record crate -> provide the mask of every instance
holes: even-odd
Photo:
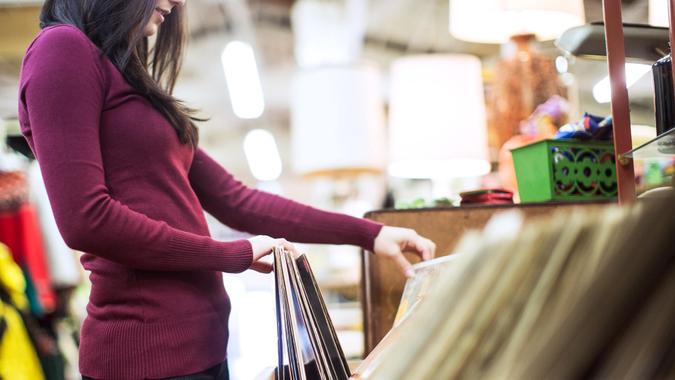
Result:
[[[615,160],[613,145],[607,141],[585,141],[570,139],[561,139],[557,140],[547,139],[526,145],[512,150],[513,159],[521,202],[536,202],[572,200],[576,201],[615,198],[617,194],[617,186]]]

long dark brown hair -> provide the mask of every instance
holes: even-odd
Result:
[[[194,122],[204,120],[194,117],[195,111],[171,95],[182,63],[182,55],[187,35],[185,21],[184,10],[179,7],[174,8],[162,24],[156,37],[154,44],[150,49],[148,38],[144,34],[144,29],[152,16],[156,0],[45,0],[40,17],[40,28],[58,24],[70,24],[84,32],[95,45],[106,55],[122,74],[130,85],[146,98],[172,124],[182,143],[196,146],[198,142],[198,131]]]

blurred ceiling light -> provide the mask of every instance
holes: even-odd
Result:
[[[260,117],[264,110],[264,100],[257,66],[253,49],[249,44],[239,41],[231,41],[226,47],[223,52],[221,57],[233,110],[236,116],[243,119],[254,119]]]
[[[637,63],[626,63],[625,68],[626,87],[629,88],[639,80],[645,74],[650,71],[651,67],[650,65]],[[607,103],[611,101],[611,92],[609,76],[607,76],[594,85],[592,92],[594,99],[599,103]]]
[[[654,26],[669,27],[669,15],[668,0],[649,0],[648,9],[648,24]]]
[[[261,129],[255,129],[248,132],[244,140],[244,151],[250,169],[254,177],[260,181],[273,181],[278,179],[282,172],[282,164],[281,160],[274,137],[269,131]]]
[[[570,28],[584,23],[584,9],[583,0],[450,0],[450,17],[449,28],[452,35],[458,39],[472,42],[485,43],[506,43],[512,35],[535,34],[538,40],[550,40],[556,38],[564,31]]]
[[[393,177],[444,179],[448,178],[482,176],[490,171],[487,148],[486,115],[480,60],[472,55],[423,55],[400,58],[393,63],[391,71],[390,125],[390,158],[389,172]]]
[[[568,69],[568,63],[567,59],[563,56],[558,56],[555,58],[555,62],[556,70],[561,74],[567,73]]]

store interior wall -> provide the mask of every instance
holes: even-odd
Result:
[[[275,135],[285,169],[281,178],[289,195],[302,191],[303,184],[296,184],[297,179],[290,167],[289,116],[290,82],[296,67],[293,54],[293,37],[289,12],[292,0],[252,0],[247,2],[254,33],[266,107],[262,117],[252,121],[238,119],[232,111],[220,59],[221,50],[233,37],[233,32],[240,21],[232,19],[225,4],[230,0],[189,0],[188,5],[191,37],[183,71],[175,95],[201,110],[210,120],[200,125],[202,142],[229,170],[248,184],[254,184],[255,180],[248,169],[242,146],[245,133],[252,128],[267,128]],[[362,58],[377,64],[385,74],[392,60],[403,55],[426,53],[465,53],[477,55],[483,60],[485,70],[490,71],[500,53],[500,45],[472,44],[456,40],[448,32],[448,0],[417,1],[413,0],[369,0],[368,5],[367,30]],[[570,62],[569,69],[579,84],[579,100],[585,110],[596,114],[609,114],[609,104],[597,104],[592,97],[592,86],[608,72],[603,62],[576,60]],[[16,114],[17,95],[16,90],[20,61],[15,57],[0,57],[0,117],[10,117]],[[646,74],[630,91],[632,122],[640,124],[653,125],[652,82]],[[622,1],[624,22],[647,23],[647,0]],[[587,0],[585,4],[587,22],[602,20],[601,0]],[[539,50],[554,57],[561,54],[549,41],[539,45]]]
[[[291,79],[298,70],[294,55],[294,38],[290,15],[293,0],[187,0],[191,35],[182,73],[175,91],[176,96],[196,108],[209,120],[200,124],[201,144],[226,168],[247,185],[267,189],[324,208],[361,215],[366,211],[383,207],[387,188],[397,187],[399,197],[410,199],[427,194],[428,184],[418,181],[391,180],[384,175],[365,175],[353,180],[337,179],[307,178],[293,172],[291,165],[290,119]],[[394,59],[406,55],[426,53],[468,53],[482,58],[485,77],[489,77],[504,47],[498,45],[466,43],[455,39],[448,33],[448,0],[368,0],[367,5],[366,34],[362,59],[378,65],[384,74],[385,102],[388,69]],[[250,378],[265,365],[274,365],[274,317],[270,279],[259,274],[247,273],[241,276],[226,276],[225,280],[234,305],[231,356],[239,359],[231,365],[234,378]],[[344,345],[355,348],[347,352],[357,356],[362,343],[358,330],[361,325],[357,297],[359,250],[348,248],[303,246],[309,252],[333,310],[336,324],[344,326],[341,338]],[[241,37],[253,40],[265,99],[265,110],[260,118],[249,120],[239,119],[232,110],[220,57],[227,42]],[[256,181],[249,168],[243,147],[245,134],[255,128],[266,129],[274,135],[282,162],[282,174],[275,185]],[[607,74],[606,62],[569,58],[569,70],[578,85],[578,109],[601,115],[610,114],[610,105],[596,103],[592,95],[592,86]],[[0,118],[10,118],[16,115],[17,89],[20,58],[0,55]],[[645,75],[629,90],[633,123],[653,126],[653,85],[649,75]],[[647,0],[622,1],[624,22],[647,23]],[[586,22],[602,20],[601,0],[585,0]],[[211,221],[213,236],[225,239],[242,236]],[[259,353],[263,360],[250,357],[261,345],[251,345],[251,334],[270,343],[270,350]],[[550,41],[537,44],[539,51],[552,57],[561,56],[561,52]],[[360,202],[352,198],[354,191],[361,193]],[[269,326],[260,330],[255,326]]]

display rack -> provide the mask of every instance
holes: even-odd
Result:
[[[635,159],[654,159],[672,157],[675,155],[675,127],[644,144],[623,154],[623,156]]]
[[[616,161],[616,168],[618,188],[618,200],[620,204],[628,204],[635,201],[636,190],[633,160],[637,158],[668,157],[675,157],[675,134],[672,130],[633,150],[630,129],[630,115],[628,95],[625,79],[625,51],[623,27],[621,9],[621,0],[603,0],[603,14],[605,33],[606,49],[611,89],[611,108],[614,132],[613,136]],[[671,46],[675,46],[675,30],[672,23],[675,18],[675,0],[669,0],[669,38]],[[675,86],[675,70],[673,70],[673,82]]]

